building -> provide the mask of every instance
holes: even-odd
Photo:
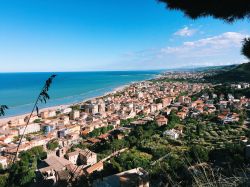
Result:
[[[163,126],[168,124],[168,120],[165,116],[161,115],[156,118],[156,122],[158,126]]]
[[[80,111],[78,110],[75,110],[71,111],[70,115],[70,119],[73,120],[80,118]]]
[[[57,172],[64,171],[71,165],[72,165],[72,163],[66,159],[62,158],[64,157],[51,156],[44,160],[45,163],[43,164],[46,166],[38,170],[42,175],[45,180],[49,180],[51,179],[55,181],[56,183],[57,175],[56,177]]]
[[[0,163],[3,169],[6,169],[8,167],[7,158],[3,156],[0,156]]]
[[[24,133],[25,134],[27,134],[41,131],[41,127],[40,124],[36,123],[30,123],[32,124],[28,124],[25,130],[25,125],[23,126],[18,127],[18,134],[21,135]]]
[[[76,148],[75,151],[71,152],[67,154],[66,153],[66,157],[71,163],[75,164],[88,165],[92,165],[96,163],[97,161],[97,154],[93,152],[88,149],[80,150],[82,149]]]
[[[104,166],[102,161],[101,161],[99,162],[98,162],[91,166],[86,169],[85,172],[88,176],[89,175],[96,171],[100,171],[103,170],[103,166]]]
[[[41,125],[43,126],[43,131],[44,129],[45,134],[47,134],[54,130],[54,125],[47,124],[43,124],[45,125]]]
[[[144,169],[140,168],[136,168],[134,169],[133,169],[126,171],[113,175],[106,177],[101,180],[98,180],[94,181],[92,186],[95,187],[149,187],[149,178],[148,174]]]
[[[182,104],[187,104],[191,103],[191,98],[186,96],[180,96],[178,100],[178,102],[180,102]]]
[[[47,111],[42,111],[40,114],[41,118],[44,119],[51,118],[56,116],[56,111],[54,110],[49,110]]]
[[[176,139],[180,137],[178,136],[182,133],[180,131],[173,129],[169,130],[168,130],[163,133],[163,135],[168,136],[171,138]]]

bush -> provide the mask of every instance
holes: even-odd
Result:
[[[197,163],[204,162],[208,161],[209,159],[208,153],[209,153],[207,149],[203,147],[198,145],[195,145],[191,147],[189,151],[189,154],[193,161]]]
[[[56,140],[51,140],[51,141],[47,143],[47,149],[54,151],[58,146],[59,148],[59,142]]]

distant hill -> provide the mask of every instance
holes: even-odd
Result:
[[[222,69],[215,75],[208,77],[205,78],[206,80],[216,82],[250,82],[250,62],[246,63],[245,63],[238,65],[236,65],[228,66]]]
[[[204,71],[209,72],[207,71],[217,72],[228,71],[238,66],[239,65],[226,65],[222,66],[215,66],[201,67],[194,69],[197,71]]]

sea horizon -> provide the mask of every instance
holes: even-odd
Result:
[[[41,109],[63,105],[69,105],[88,100],[95,97],[99,97],[114,91],[118,88],[132,83],[146,80],[154,78],[165,70],[142,70],[140,71],[132,70],[130,71],[109,71],[63,72],[16,72],[0,73],[0,79],[6,81],[3,81],[0,87],[0,105],[6,105],[10,108],[6,112],[5,116],[0,118],[0,119],[22,115],[29,113],[38,94],[46,79],[52,74],[58,74],[49,92],[51,98],[48,103],[39,105]]]

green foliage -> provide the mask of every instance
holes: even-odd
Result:
[[[16,162],[10,167],[9,172],[8,186],[28,186],[32,183],[35,178],[35,171],[37,167],[37,160],[40,159],[45,158],[46,156],[46,151],[45,153],[42,146],[37,146],[39,147],[34,147],[31,149],[27,151],[21,152],[19,156],[20,160]]]
[[[199,145],[194,145],[190,148],[189,153],[190,156],[194,162],[199,163],[208,161],[209,158],[208,153],[209,153],[207,149]]]
[[[128,119],[121,119],[120,124],[122,126],[126,126],[131,124],[129,123],[131,123],[137,119],[131,118]]]
[[[108,127],[103,127],[95,129],[88,134],[88,137],[96,137],[102,135],[100,134],[104,134],[112,130],[113,130],[113,126],[111,125],[106,126]]]
[[[133,149],[129,151],[121,154],[120,156],[115,158],[115,161],[120,165],[123,170],[127,170],[139,167],[147,168],[149,165],[152,158],[152,156],[150,154],[144,153]]]
[[[221,72],[216,75],[212,76],[206,78],[207,81],[211,81],[216,83],[235,82],[249,82],[250,70],[250,63],[243,63],[234,68],[230,70]]]
[[[173,10],[180,10],[185,13],[185,15],[193,19],[197,19],[197,18],[210,16],[217,19],[221,19],[227,22],[233,22],[240,19],[249,18],[250,14],[250,8],[248,3],[244,0],[219,0],[221,1],[213,0],[202,0],[204,1],[196,0],[189,1],[177,0],[158,0],[165,3],[166,3],[168,9]]]
[[[9,175],[6,173],[4,174],[0,174],[0,186],[3,187],[7,187],[8,179]]]
[[[180,123],[180,118],[177,116],[175,111],[171,111],[170,115],[168,117],[168,121],[169,119],[168,124],[166,128],[169,129],[173,129],[176,125]]]
[[[155,101],[156,104],[161,103],[162,103],[162,98],[157,98]]]
[[[41,121],[41,119],[36,119],[32,122],[36,123],[40,123]]]
[[[32,183],[35,177],[35,175],[36,163],[34,158],[29,158],[31,159],[22,159],[13,164],[9,171],[10,175],[9,180],[11,185],[9,186],[27,186],[31,183]]]
[[[26,151],[24,151],[19,154],[19,158],[21,159],[25,159],[27,160],[32,157],[36,158],[37,159],[44,159],[46,156],[47,155],[43,148],[43,146],[37,146],[35,147],[34,147]]]
[[[54,151],[58,146],[59,148],[59,142],[56,140],[52,140],[48,142],[47,145],[47,149]]]
[[[250,38],[245,38],[243,42],[243,44],[242,51],[241,51],[243,55],[245,55],[249,60],[250,58]]]
[[[74,105],[70,106],[71,109],[74,110],[80,110],[80,105]]]
[[[5,114],[5,110],[7,110],[9,108],[5,105],[0,105],[0,116],[4,116]]]

